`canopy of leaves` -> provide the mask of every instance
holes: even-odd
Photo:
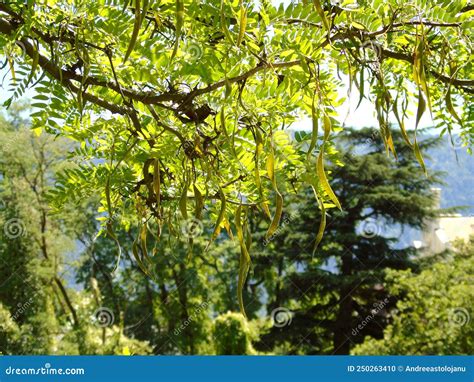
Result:
[[[345,1],[341,3],[316,0],[276,6],[267,1],[111,0],[67,0],[15,1],[0,4],[0,44],[10,68],[12,99],[21,96],[27,87],[35,87],[33,127],[74,139],[82,144],[75,155],[83,162],[66,173],[54,193],[57,201],[101,191],[104,231],[121,247],[113,231],[116,225],[139,227],[133,253],[143,272],[153,277],[145,245],[149,235],[159,239],[164,229],[176,236],[192,216],[199,220],[205,207],[216,221],[210,242],[217,237],[222,228],[236,235],[241,245],[240,291],[248,271],[250,236],[247,221],[248,210],[262,210],[269,218],[267,237],[275,232],[280,221],[286,192],[298,191],[304,184],[313,186],[321,209],[341,207],[325,175],[325,157],[332,152],[331,132],[338,129],[335,108],[345,102],[341,90],[373,102],[386,150],[395,153],[388,117],[394,117],[422,167],[423,161],[415,133],[407,133],[405,123],[409,105],[417,104],[416,125],[425,111],[430,110],[437,124],[449,132],[453,125],[460,125],[466,145],[472,138],[472,48],[469,33],[474,8],[465,0],[447,1]],[[313,119],[313,131],[296,142],[290,140],[285,128],[304,114]]]

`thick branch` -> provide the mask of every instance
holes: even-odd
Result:
[[[73,321],[76,326],[79,326],[79,322],[76,310],[75,309],[64,286],[63,285],[61,280],[57,277],[55,277],[54,280],[60,291],[70,311],[73,318]]]

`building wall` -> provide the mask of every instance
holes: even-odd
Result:
[[[470,236],[474,234],[474,217],[461,216],[459,213],[454,215],[444,216],[426,222],[426,226],[422,233],[422,242],[421,246],[425,254],[427,255],[439,253],[451,247],[450,244],[459,238],[467,242]],[[441,189],[433,189],[435,196],[435,208],[439,208],[441,196]]]

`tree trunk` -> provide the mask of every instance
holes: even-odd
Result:
[[[334,327],[333,338],[333,354],[342,355],[349,354],[351,346],[352,317],[353,309],[353,300],[352,296],[353,290],[353,284],[343,284],[340,289],[339,307]],[[342,257],[342,265],[341,269],[343,277],[343,281],[351,275],[352,269],[352,255],[350,252],[346,252]]]

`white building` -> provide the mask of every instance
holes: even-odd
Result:
[[[425,255],[437,254],[451,248],[451,244],[456,240],[461,239],[468,242],[470,236],[474,234],[474,217],[464,216],[457,214],[452,214],[448,215],[443,215],[427,222],[425,228],[422,233],[422,237],[421,241],[415,241],[414,246],[422,250]],[[441,193],[441,189],[437,188],[432,189],[436,196],[436,201],[435,208],[440,208]]]

